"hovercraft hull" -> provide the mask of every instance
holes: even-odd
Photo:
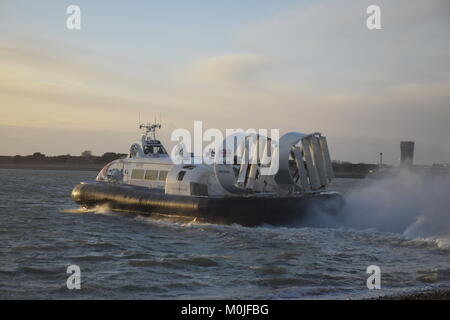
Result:
[[[255,196],[251,195],[227,197],[200,197],[173,195],[167,195],[161,190],[129,185],[116,185],[104,182],[96,182],[92,183],[81,183],[72,190],[72,197],[75,202],[86,207],[92,207],[97,205],[106,204],[112,209],[138,212],[142,214],[161,214],[196,218],[200,221],[212,223],[227,224],[237,223],[246,226],[252,226],[265,224],[280,225],[301,219],[318,210],[325,211],[332,214],[340,210],[344,203],[343,198],[338,193],[330,192],[323,192],[309,193],[296,196]]]

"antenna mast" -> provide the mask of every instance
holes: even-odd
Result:
[[[151,123],[141,124],[139,126],[140,129],[144,129],[145,131],[145,135],[148,136],[150,135],[152,140],[156,140],[156,129],[161,129],[161,123],[157,123],[156,121],[156,117],[155,116],[155,121],[152,125]]]

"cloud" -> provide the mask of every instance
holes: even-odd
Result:
[[[0,125],[17,125],[43,128],[48,127],[84,130],[93,128],[100,130],[114,126],[125,126],[129,123],[135,124],[139,112],[144,113],[155,106],[171,111],[168,89],[152,82],[155,72],[145,77],[139,72],[134,73],[129,70],[137,67],[126,60],[73,47],[46,38],[6,34],[4,40],[0,45],[0,119]],[[159,110],[149,115],[159,114]],[[146,67],[141,65],[141,70]],[[57,119],[67,119],[62,121]]]
[[[50,128],[56,130],[69,130],[66,137],[73,136],[73,130],[80,132],[104,131],[113,128],[117,132],[136,132],[137,115],[140,111],[143,119],[163,112],[165,132],[180,126],[190,128],[194,120],[203,119],[206,127],[229,128],[279,128],[284,132],[293,130],[306,132],[321,131],[329,137],[335,159],[359,161],[371,161],[379,150],[385,151],[386,161],[394,162],[398,151],[397,141],[402,138],[414,139],[427,148],[426,154],[431,159],[450,157],[450,147],[441,145],[436,136],[448,136],[450,113],[447,103],[450,99],[449,83],[403,84],[386,88],[382,96],[377,91],[319,90],[308,85],[301,85],[289,79],[289,73],[280,78],[274,77],[274,72],[285,72],[283,64],[289,61],[260,54],[230,54],[206,58],[199,61],[193,61],[186,66],[170,67],[176,71],[158,84],[137,73],[126,73],[129,64],[97,54],[87,54],[83,51],[50,42],[41,50],[36,49],[37,38],[32,42],[14,41],[6,52],[0,48],[0,65],[3,71],[0,75],[0,125],[15,126],[30,128]],[[36,135],[43,135],[39,142],[44,141],[45,131],[36,130]],[[51,142],[54,146],[72,147]],[[61,153],[74,152],[69,148]],[[299,73],[297,77],[305,77],[304,73]],[[97,148],[89,148],[103,150],[100,143]],[[119,66],[112,70],[109,66]],[[158,77],[153,73],[148,77]],[[299,66],[294,63],[293,70]],[[61,139],[66,135],[58,134]]]
[[[243,31],[240,37],[240,43],[245,49],[273,56],[284,60],[286,64],[285,74],[290,74],[290,79],[301,85],[337,91],[383,90],[389,86],[411,83],[417,84],[434,82],[449,81],[450,59],[450,43],[447,39],[450,28],[450,3],[446,0],[437,0],[426,2],[419,0],[399,0],[395,1],[381,0],[376,2],[381,8],[382,30],[371,31],[366,28],[366,9],[373,1],[338,0],[340,1],[322,1],[291,8],[269,19],[262,21]]]
[[[257,54],[229,54],[226,55],[211,57],[196,62],[187,69],[191,77],[195,80],[215,84],[242,84],[256,79],[259,73],[275,62],[269,57]]]
[[[38,128],[34,127],[10,126],[0,125],[0,146],[2,146],[1,155],[28,155],[37,152],[41,152],[47,155],[56,155],[67,154],[78,155],[85,150],[93,150],[97,156],[110,151],[127,153],[131,144],[137,137],[136,131],[124,131],[122,127],[112,127],[100,131],[96,130],[84,129],[85,130],[51,127],[44,127]]]

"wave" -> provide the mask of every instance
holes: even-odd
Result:
[[[81,207],[73,208],[62,210],[63,213],[81,214],[86,213],[105,214],[112,214],[113,212],[109,205],[107,204],[101,204],[91,208]]]

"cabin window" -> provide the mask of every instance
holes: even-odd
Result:
[[[180,171],[177,175],[177,179],[178,181],[182,181],[186,173],[186,171]]]
[[[145,170],[141,169],[134,169],[132,170],[131,179],[144,179],[144,176]]]
[[[147,170],[145,174],[145,180],[157,180],[158,175],[158,171],[156,170]]]
[[[168,173],[168,171],[160,171],[159,174],[159,179],[157,180],[164,181],[165,181],[167,177]]]

